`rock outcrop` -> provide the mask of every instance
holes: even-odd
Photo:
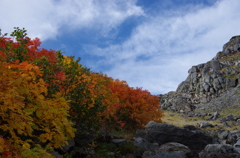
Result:
[[[157,123],[151,120],[145,127],[145,129],[139,130],[136,131],[136,137],[133,145],[145,151],[138,157],[153,158],[207,158],[240,158],[240,130],[236,131],[205,131],[192,125],[188,125],[183,127],[179,127],[163,123]]]
[[[240,104],[240,87],[239,83],[240,79],[240,36],[235,36],[230,39],[230,41],[223,46],[223,50],[216,55],[212,60],[206,63],[197,65],[192,67],[188,72],[189,74],[185,81],[179,84],[178,89],[174,92],[170,92],[164,95],[160,95],[161,108],[165,110],[180,111],[188,112],[189,111],[193,111],[197,109],[205,109],[209,111],[220,111],[226,107],[230,105],[235,105]]]
[[[145,126],[148,127],[144,130],[137,130],[136,135],[137,138],[134,145],[145,150],[149,150],[154,152],[158,151],[157,154],[158,154],[165,149],[171,145],[165,143],[171,143],[169,142],[179,143],[183,145],[178,145],[174,144],[174,149],[179,148],[182,152],[189,153],[187,149],[188,147],[191,151],[191,155],[196,156],[198,156],[198,153],[202,151],[205,147],[206,145],[214,143],[212,137],[207,135],[204,131],[195,129],[196,130],[189,130],[189,128],[185,128],[177,127],[172,125],[161,123],[157,123],[151,122]]]
[[[240,156],[239,152],[238,151],[234,149],[234,147],[228,144],[210,144],[206,146],[203,151],[199,153],[199,158],[239,158]]]

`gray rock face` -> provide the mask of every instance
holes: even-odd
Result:
[[[228,144],[210,144],[206,146],[203,151],[199,153],[199,157],[202,158],[238,158],[240,156],[238,152],[234,150],[233,146],[232,146]]]
[[[211,103],[212,107],[221,105],[222,107],[216,108],[221,110],[221,109],[229,105],[232,105],[240,101],[239,99],[240,91],[239,83],[240,79],[240,36],[235,36],[230,39],[230,41],[223,46],[223,50],[216,55],[212,60],[206,63],[201,64],[194,66],[188,71],[189,75],[187,76],[186,80],[179,84],[176,92],[170,92],[164,95],[160,95],[161,107],[163,110],[167,110],[178,111],[182,110],[185,112],[192,111],[204,107],[208,107],[208,103]],[[225,100],[224,104],[218,101],[221,100]],[[222,97],[224,99],[217,99]]]
[[[139,137],[146,141],[150,143],[156,143],[160,146],[167,143],[172,142],[174,142],[182,144],[188,147],[192,151],[192,155],[197,155],[200,151],[204,149],[204,148],[207,144],[211,144],[214,140],[212,138],[201,131],[196,130],[192,131],[185,128],[182,128],[167,124],[159,123],[157,123],[148,128],[145,130],[137,130],[136,135],[136,137]]]
[[[161,123],[157,123],[151,120],[146,126],[145,130],[137,130],[136,134],[136,138],[133,145],[145,152],[138,152],[138,157],[155,158],[170,158],[174,157],[179,158],[235,158],[240,158],[240,130],[232,131],[219,130],[217,131],[212,130],[210,131],[205,131],[201,129],[191,125],[187,125],[182,128],[167,124]]]
[[[165,110],[166,109],[180,112],[181,111],[187,112],[190,111],[194,110],[195,108],[191,102],[191,95],[187,94],[180,94],[173,92],[169,92],[168,94],[160,96],[161,100],[161,108]]]
[[[240,148],[240,139],[239,139],[234,146],[235,147]]]
[[[213,116],[213,120],[216,120],[219,116],[220,114],[216,111]]]
[[[148,158],[188,158],[185,154],[184,152],[180,151],[175,151],[171,152],[164,152],[157,154],[153,156],[149,156]]]
[[[199,128],[212,128],[213,126],[213,125],[207,122],[201,122],[199,126],[201,127]]]
[[[156,125],[158,124],[154,121],[149,121],[145,126],[145,128],[150,128],[155,125]]]
[[[230,132],[228,131],[223,131],[218,133],[218,138],[221,140],[227,139],[229,135]]]
[[[182,144],[174,142],[170,142],[162,145],[157,149],[156,148],[156,152],[157,154],[165,152],[180,151],[184,152],[185,154],[186,155],[191,153],[191,150],[186,146]]]
[[[138,147],[139,148],[145,150],[151,150],[149,151],[154,150],[154,145],[147,140],[140,137],[139,137],[137,138],[136,138],[134,142],[134,146]]]

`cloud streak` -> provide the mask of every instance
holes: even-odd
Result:
[[[69,30],[90,29],[95,29],[101,32],[101,34],[106,36],[110,30],[119,26],[122,22],[132,16],[140,16],[144,15],[144,11],[139,7],[135,5],[136,1],[134,0],[100,0],[102,1],[94,0],[41,0],[41,2],[36,3],[36,1],[28,0],[10,0],[2,0],[0,14],[1,14],[0,21],[2,21],[1,27],[3,31],[7,32],[11,32],[14,27],[24,27],[28,30],[30,37],[38,37],[42,40],[50,39],[55,38],[60,35],[64,28]]]
[[[230,39],[233,35],[239,34],[240,18],[240,14],[239,10],[240,4],[239,0],[222,0],[217,2],[212,6],[208,7],[204,6],[196,6],[195,8],[185,7],[171,12],[176,12],[176,14],[166,14],[163,16],[159,15],[152,17],[153,16],[148,16],[143,23],[138,26],[132,33],[130,38],[121,44],[113,45],[103,49],[94,47],[91,52],[95,52],[95,54],[104,57],[98,64],[94,63],[92,65],[95,70],[105,64],[112,68],[105,73],[116,78],[127,80],[130,86],[137,86],[144,87],[154,94],[165,93],[176,89],[179,83],[187,78],[187,72],[191,67],[191,66],[206,62],[214,57],[216,53],[222,49],[222,45]]]

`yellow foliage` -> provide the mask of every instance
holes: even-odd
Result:
[[[63,64],[69,66],[72,61],[73,63],[73,59],[67,56],[63,56]]]
[[[87,145],[90,145],[88,146],[94,149],[95,148],[98,146],[95,141],[93,141]]]
[[[72,127],[73,124],[67,119],[69,107],[68,101],[65,100],[60,93],[53,95],[53,98],[46,98],[47,90],[47,84],[41,79],[42,73],[38,67],[28,63],[29,62],[24,62],[20,63],[14,63],[10,64],[4,63],[0,63],[0,111],[1,115],[0,120],[0,128],[7,136],[5,139],[20,152],[23,157],[39,157],[39,155],[44,153],[41,146],[35,147],[39,141],[42,142],[50,142],[45,146],[50,149],[61,147],[66,144],[66,140],[70,139],[74,137],[74,131]],[[29,138],[28,143],[21,138]],[[0,146],[4,139],[0,137]],[[44,154],[48,155],[46,150]],[[0,148],[1,151],[6,149]],[[33,136],[37,139],[32,139]],[[4,135],[1,132],[0,135]]]

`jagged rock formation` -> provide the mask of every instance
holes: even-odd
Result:
[[[206,63],[201,64],[194,66],[188,71],[189,75],[188,75],[187,79],[180,84],[175,92],[170,92],[164,95],[160,95],[161,108],[165,110],[182,111],[186,112],[189,111],[193,111],[196,109],[205,108],[209,111],[220,111],[226,107],[230,105],[235,105],[240,104],[240,84],[239,86],[240,78],[240,36],[235,36],[230,39],[230,41],[223,46],[223,50],[217,53],[217,55],[210,61]]]

